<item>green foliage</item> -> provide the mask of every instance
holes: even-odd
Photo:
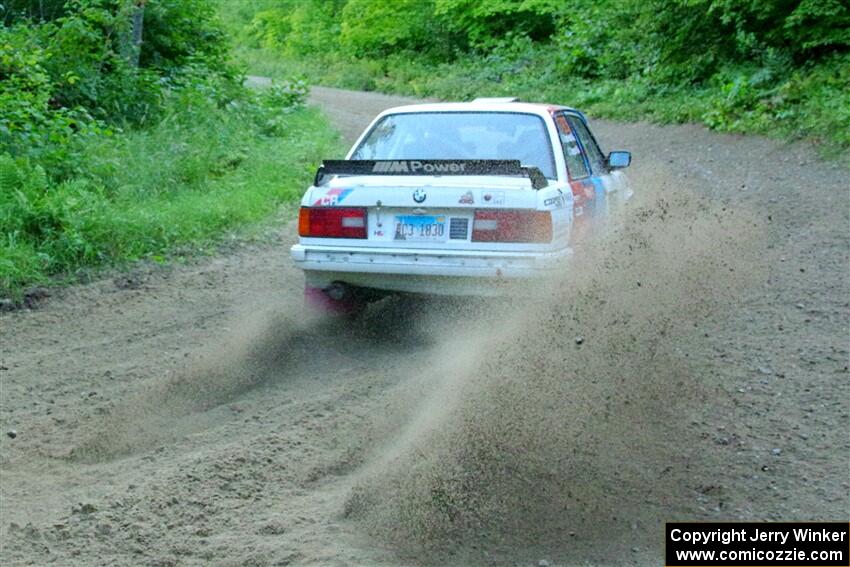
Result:
[[[66,179],[79,173],[80,152],[90,138],[111,136],[123,128],[152,124],[161,119],[175,91],[191,89],[193,83],[217,90],[220,105],[234,97],[238,87],[234,72],[225,61],[227,43],[223,32],[216,26],[217,16],[208,0],[148,0],[144,5],[144,29],[139,68],[128,56],[126,47],[135,3],[124,0],[66,0],[60,4],[39,0],[17,0],[4,4],[4,20],[10,24],[0,27],[0,152],[35,160],[52,178]]]
[[[555,30],[559,22],[559,16],[564,7],[564,2],[553,0],[492,0],[483,2],[478,0],[436,0],[434,14],[444,20],[450,28],[459,32],[465,39],[467,45],[485,49],[492,46],[507,35],[520,36],[527,36],[535,40],[544,40],[549,38]]]
[[[396,0],[392,2],[376,2],[372,0],[283,0],[275,2],[256,0],[257,11],[251,16],[230,6],[226,6],[233,16],[249,20],[246,26],[250,40],[261,46],[278,50],[291,56],[302,55],[316,55],[334,51],[358,56],[390,53],[397,50],[419,50],[425,48],[432,52],[439,48],[445,50],[448,30],[439,19],[433,17],[434,0]],[[236,30],[235,35],[245,35]]]
[[[235,73],[226,65],[227,47],[226,37],[218,23],[214,5],[207,0],[149,0],[144,4],[143,35],[138,68],[129,56],[132,20],[135,3],[124,0],[67,0],[61,9],[35,9],[43,5],[42,0],[19,0],[6,8],[5,17],[12,25],[0,27],[0,44],[11,50],[37,51],[40,56],[29,65],[35,74],[44,73],[50,81],[44,90],[49,92],[50,108],[58,110],[84,110],[89,116],[115,124],[139,125],[155,120],[161,108],[163,89],[186,69],[202,67],[207,72],[232,77]],[[49,19],[35,23],[26,18],[37,14],[48,15]],[[17,73],[25,73],[27,69],[18,66]]]
[[[799,4],[783,22],[783,36],[789,41],[798,43],[800,51],[809,52],[830,47],[850,47],[850,8],[847,3],[840,0],[802,0]]]
[[[558,43],[564,53],[561,59],[562,71],[585,77],[594,76],[630,77],[636,75],[649,75],[656,83],[685,84],[707,81],[724,67],[733,64],[763,64],[770,60],[785,59],[788,64],[823,58],[836,50],[846,52],[850,45],[850,8],[839,0],[634,0],[615,2],[596,2],[592,0],[571,0],[572,9],[565,12]]]
[[[83,236],[90,221],[103,206],[103,195],[85,181],[81,180],[51,184],[43,168],[24,159],[14,160],[9,155],[0,155],[0,234],[5,235],[0,250],[0,258],[6,255],[14,257],[0,262],[0,288],[6,291],[20,282],[14,280],[24,275],[33,280],[42,280],[44,274],[55,270],[57,263],[90,263],[98,260],[98,252]],[[24,260],[25,268],[17,267],[15,259]],[[30,252],[27,258],[22,258],[22,249]]]
[[[205,67],[218,72],[230,72],[226,65],[229,47],[226,35],[218,19],[215,5],[208,0],[147,0],[144,11],[144,39],[140,55],[140,65],[168,72],[178,72],[183,65],[202,63]]]
[[[260,44],[296,56],[335,53],[341,56],[383,57],[405,51],[442,63],[467,56],[469,51],[485,55],[528,37],[536,46],[555,45],[557,65],[561,76],[628,78],[647,75],[656,83],[679,85],[706,82],[728,65],[762,63],[783,58],[790,66],[827,58],[833,53],[850,50],[850,6],[841,0],[429,0],[397,0],[391,3],[373,0],[335,0],[331,2],[283,0],[256,14],[251,25]]]
[[[87,109],[80,107],[56,107],[56,87],[45,67],[51,54],[33,41],[29,30],[19,26],[12,28],[0,28],[0,107],[3,111],[0,115],[0,150],[19,156],[26,155],[38,160],[47,170],[60,176],[70,172],[79,153],[79,142],[94,136],[110,134],[103,124],[93,120]]]
[[[253,14],[235,14],[247,20],[251,20],[251,24],[248,28],[248,38],[262,45],[271,46],[291,54],[314,54],[326,51],[329,45],[337,42],[340,30],[339,18],[344,0],[284,0],[277,2],[257,2],[258,11]]]
[[[314,1],[289,3],[256,14],[252,25],[264,46],[274,48],[285,46],[289,56],[333,52],[343,55],[382,56],[407,50],[437,56],[449,62],[460,48],[489,53],[512,41],[530,38],[537,46],[550,41],[558,47],[557,58],[561,74],[585,77],[626,77],[648,75],[656,82],[683,84],[707,81],[725,66],[783,58],[794,64],[813,59],[823,59],[835,51],[846,52],[850,45],[850,7],[840,0],[623,0],[616,1],[582,0],[403,0],[389,3],[372,0],[337,0],[314,7]],[[297,24],[299,8],[315,15],[310,20],[310,42],[299,39],[305,33]]]
[[[258,45],[286,55],[275,64],[260,51],[244,51],[254,72],[296,72],[326,85],[456,99],[487,95],[517,95],[527,99],[572,104],[600,115],[624,119],[650,118],[661,121],[696,121],[720,130],[802,137],[847,148],[850,129],[850,5],[840,0],[410,0],[390,3],[373,0],[348,0],[326,29],[324,50],[301,49],[289,41],[293,28],[272,11],[254,17],[243,11],[242,24],[256,30],[275,30],[274,41],[259,33]]]
[[[278,96],[258,94],[225,109],[198,114],[190,124],[176,115],[150,128],[126,133],[111,140],[93,140],[84,155],[84,174],[67,181],[52,181],[41,167],[27,159],[0,155],[0,295],[15,295],[24,287],[56,275],[68,275],[102,265],[184,253],[188,248],[215,242],[221,235],[268,218],[282,204],[299,198],[319,160],[340,152],[329,124],[314,109],[269,107],[265,102]],[[274,128],[267,127],[273,118]]]
[[[397,0],[389,3],[375,2],[371,0],[348,0],[342,10],[341,31],[339,38],[339,44],[341,48],[355,55],[386,54],[398,49],[416,50],[428,46],[433,40],[430,23],[434,8],[434,0]]]
[[[214,241],[228,231],[265,219],[282,203],[297,198],[317,161],[336,150],[329,125],[313,111],[303,109],[308,87],[302,80],[284,81],[258,93],[244,88],[237,70],[228,62],[227,39],[210,0],[148,0],[143,7],[143,39],[137,67],[130,35],[136,3],[125,0],[63,0],[62,5],[45,0],[3,2],[0,35],[0,295],[18,295],[25,286],[94,267],[165,255]]]
[[[806,70],[793,70],[781,69],[774,75],[769,68],[732,68],[718,74],[714,78],[717,95],[713,97],[700,117],[702,121],[712,128],[741,132],[768,132],[776,130],[796,136],[805,136],[823,143],[834,142],[840,148],[850,148],[850,56],[844,55],[831,58],[815,68]]]
[[[24,19],[39,22],[53,20],[62,16],[67,12],[66,0],[4,0],[0,6],[0,22],[4,25],[8,26],[17,21]]]

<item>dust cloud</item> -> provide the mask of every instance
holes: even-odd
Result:
[[[546,549],[554,555],[575,552],[577,540],[595,553],[608,549],[616,556],[618,533],[636,529],[633,522],[656,522],[675,514],[688,480],[690,432],[685,428],[691,408],[710,402],[712,367],[699,348],[705,337],[762,274],[763,227],[744,211],[733,210],[681,188],[675,192],[642,193],[583,243],[562,271],[520,293],[525,300],[428,301],[396,298],[375,305],[356,323],[308,317],[294,301],[248,312],[270,313],[236,318],[225,342],[209,348],[194,361],[133,394],[107,416],[99,433],[73,449],[72,460],[100,462],[168,443],[209,426],[217,407],[238,399],[252,389],[323,370],[315,358],[338,356],[341,348],[356,350],[361,358],[404,370],[402,381],[363,402],[374,409],[371,416],[335,433],[353,467],[344,470],[332,498],[346,522],[403,556],[434,563],[479,562],[481,549],[501,557],[537,557]]]
[[[689,439],[679,424],[687,421],[688,408],[705,402],[710,361],[693,359],[693,348],[742,291],[760,278],[759,257],[762,228],[751,218],[683,190],[647,194],[629,204],[617,223],[588,239],[563,271],[525,294],[536,299],[457,308],[421,322],[445,329],[448,316],[455,329],[434,348],[433,365],[419,378],[405,424],[392,423],[396,433],[368,459],[349,493],[344,514],[374,536],[402,552],[421,557],[421,552],[492,550],[569,546],[571,536],[613,542],[619,530],[635,529],[627,518],[648,517],[635,510],[663,500],[668,514],[675,511],[676,481],[664,465],[676,461]]]
[[[226,328],[226,339],[214,343],[177,370],[149,383],[145,387],[121,402],[106,417],[98,433],[75,448],[71,453],[72,460],[98,462],[147,449],[173,441],[204,427],[194,416],[237,399],[248,391],[261,386],[273,379],[282,379],[296,372],[299,362],[309,358],[311,343],[317,337],[332,331],[338,322],[321,319],[303,310],[301,304],[281,302],[252,307],[234,318]]]

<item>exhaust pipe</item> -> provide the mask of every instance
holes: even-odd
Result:
[[[351,295],[351,291],[349,287],[343,283],[335,282],[328,287],[324,290],[327,295],[332,299],[336,301],[340,301],[350,296]]]

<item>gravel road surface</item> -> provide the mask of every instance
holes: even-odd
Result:
[[[557,283],[545,308],[391,299],[372,306],[362,321],[345,324],[311,318],[301,310],[302,275],[287,260],[295,229],[288,219],[262,244],[233,244],[215,256],[169,267],[142,267],[92,283],[55,291],[33,308],[0,314],[0,563],[8,565],[538,565],[660,565],[665,520],[844,520],[850,509],[850,401],[848,365],[850,178],[844,161],[822,162],[809,145],[713,133],[694,125],[663,126],[592,121],[604,149],[631,149],[635,162],[628,172],[638,192],[623,236],[602,242],[572,273]],[[411,99],[315,87],[311,96],[351,141],[380,110]]]

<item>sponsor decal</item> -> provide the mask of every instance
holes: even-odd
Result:
[[[558,208],[563,207],[564,203],[564,198],[560,194],[559,196],[550,198],[544,200],[543,205],[546,206],[554,205]]]
[[[482,192],[482,200],[485,204],[498,205],[504,205],[504,192],[494,192],[488,191],[486,192]]]
[[[408,161],[380,161],[375,163],[372,171],[375,173],[393,173],[391,172],[405,173],[409,172]]]
[[[374,164],[372,171],[374,173],[413,173],[432,174],[455,173],[461,173],[465,171],[466,164],[462,163],[424,163],[420,161],[412,160],[394,160],[392,161],[379,161]]]
[[[425,201],[427,197],[427,195],[424,189],[419,188],[414,191],[413,196],[413,200],[417,203],[421,203]]]
[[[461,196],[458,202],[460,204],[474,204],[474,197],[472,192],[471,191],[467,191],[466,193]]]
[[[313,203],[313,206],[334,206],[340,204],[354,189],[333,188],[329,190],[322,196]]]

